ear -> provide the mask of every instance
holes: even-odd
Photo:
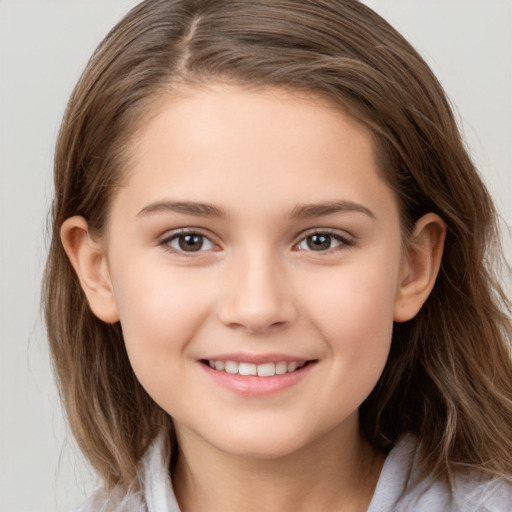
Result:
[[[401,271],[400,280],[394,307],[394,321],[402,322],[412,319],[420,310],[432,290],[440,268],[446,233],[446,226],[442,219],[436,214],[430,213],[423,216],[416,224],[414,232],[406,247]]]
[[[106,255],[100,243],[92,239],[89,232],[87,222],[83,217],[75,216],[66,220],[63,224],[60,231],[61,239],[65,251],[79,279],[82,288],[88,300],[91,309],[97,317],[107,323],[114,323],[120,320],[108,268]]]

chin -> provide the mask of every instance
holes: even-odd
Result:
[[[231,455],[242,458],[260,460],[271,460],[283,458],[297,452],[304,445],[301,443],[291,443],[290,440],[272,440],[268,439],[260,440],[251,439],[247,440],[243,439],[232,443],[225,447],[224,450]]]
[[[299,451],[309,445],[313,440],[306,433],[296,432],[290,432],[289,429],[278,430],[275,426],[270,425],[267,429],[253,429],[249,432],[247,429],[223,430],[217,439],[211,438],[205,440],[219,450],[236,457],[251,459],[269,460],[283,458]]]

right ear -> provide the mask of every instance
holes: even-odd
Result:
[[[100,243],[92,239],[89,232],[87,222],[83,217],[74,216],[67,219],[63,224],[60,231],[61,240],[65,251],[78,277],[91,309],[98,318],[107,323],[114,323],[119,321],[119,316],[104,250]]]

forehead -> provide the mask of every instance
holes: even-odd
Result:
[[[276,203],[293,208],[293,203],[332,200],[355,200],[362,202],[387,190],[389,200],[390,190],[381,178],[375,156],[374,140],[369,130],[338,106],[318,96],[301,92],[292,92],[279,89],[250,90],[222,84],[201,88],[191,88],[160,98],[153,112],[132,140],[131,160],[123,189],[137,195],[141,209],[144,202],[169,198],[228,203],[236,198],[247,210],[253,203],[270,207]]]

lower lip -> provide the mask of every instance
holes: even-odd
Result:
[[[199,363],[208,376],[218,384],[223,387],[238,394],[249,397],[253,397],[273,395],[293,386],[306,377],[316,362],[312,362],[293,372],[280,375],[276,375],[271,377],[245,376],[237,374],[230,374],[224,371],[215,370],[203,363]]]

